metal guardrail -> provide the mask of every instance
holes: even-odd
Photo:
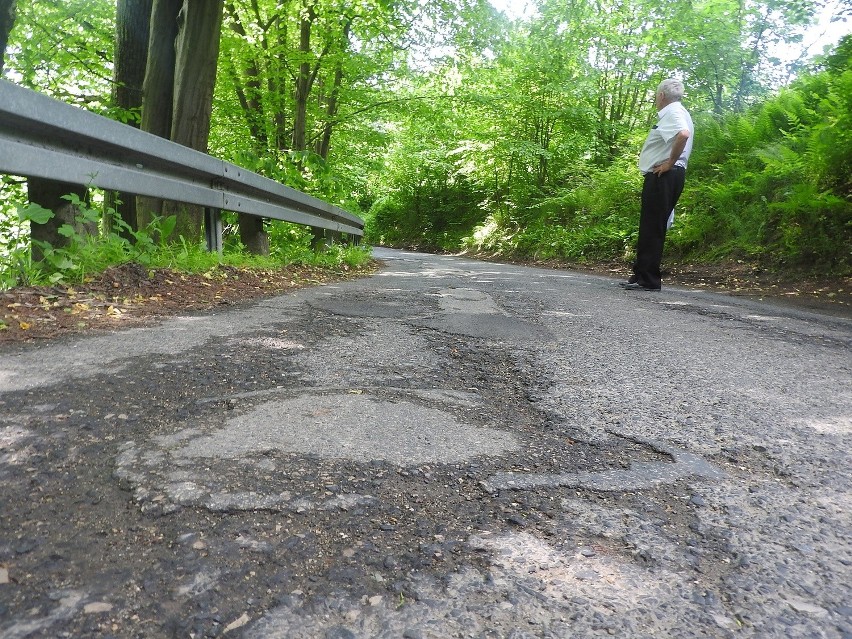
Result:
[[[224,210],[286,221],[363,237],[363,220],[338,207],[235,165],[115,121],[53,99],[5,80],[0,80],[0,174],[48,179],[205,206],[208,246],[221,249],[221,225],[218,221],[218,212]]]

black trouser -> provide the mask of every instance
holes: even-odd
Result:
[[[641,199],[641,206],[637,255],[633,268],[635,279],[638,283],[649,288],[660,288],[661,284],[660,266],[662,258],[667,221],[683,190],[685,179],[685,170],[678,165],[659,176],[651,172],[645,175]]]

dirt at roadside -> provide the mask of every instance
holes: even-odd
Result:
[[[89,277],[83,284],[15,288],[0,292],[0,345],[58,338],[72,334],[144,325],[168,316],[231,305],[300,288],[345,280],[375,272],[379,263],[374,261],[357,268],[348,267],[328,268],[294,265],[277,270],[251,270],[225,266],[203,273],[180,273],[164,269],[148,269],[134,262],[111,268],[96,276]]]
[[[852,277],[807,274],[793,271],[773,271],[754,264],[742,261],[727,261],[709,264],[682,263],[663,265],[663,286],[683,287],[729,294],[735,296],[771,301],[784,305],[843,317],[852,318]],[[516,261],[511,262],[544,268],[568,269],[626,280],[632,273],[624,262],[567,263],[556,260],[534,261]],[[510,261],[501,256],[467,255],[479,259],[492,259],[496,261]]]

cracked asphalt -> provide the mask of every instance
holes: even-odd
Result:
[[[445,638],[622,637],[852,637],[852,519],[850,441],[852,430],[852,320],[695,290],[668,288],[659,293],[623,291],[608,277],[377,249],[385,267],[369,278],[304,290],[225,310],[170,319],[155,326],[0,350],[0,638],[43,637]]]

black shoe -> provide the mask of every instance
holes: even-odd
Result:
[[[640,283],[629,281],[620,285],[626,290],[658,291],[662,290],[659,287],[655,288],[646,286]]]

